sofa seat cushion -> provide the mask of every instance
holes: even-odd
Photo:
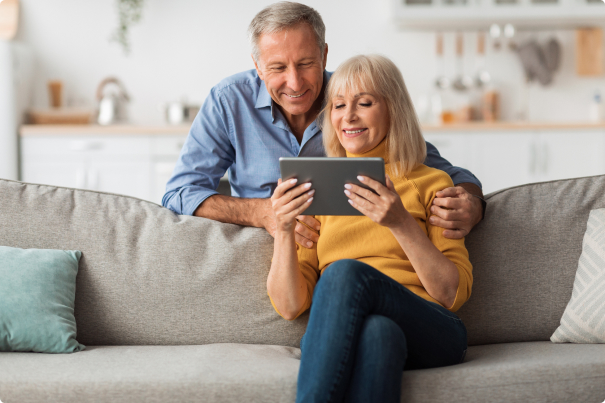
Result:
[[[557,344],[541,341],[473,346],[469,347],[464,363],[459,365],[434,369],[409,371],[404,374],[402,387],[403,393],[402,402],[451,403],[486,402],[559,402],[563,403],[576,402],[602,402],[605,398],[605,344]]]
[[[69,355],[44,355],[32,353],[0,353],[0,400],[8,402],[162,402],[294,402],[300,354],[300,349],[277,346],[234,344],[213,344],[194,346],[119,346],[89,347],[85,351]],[[525,342],[469,347],[465,362],[455,366],[425,370],[406,371],[403,376],[403,402],[465,402],[601,402],[605,397],[605,345],[554,344],[550,342]]]
[[[266,402],[294,401],[300,354],[299,348],[263,345],[231,344],[220,344],[185,346],[91,346],[79,353],[59,356],[30,353],[0,353],[0,400],[4,402],[63,402],[67,403],[98,402],[126,403],[139,402],[161,403],[172,402]]]

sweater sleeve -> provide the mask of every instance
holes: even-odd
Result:
[[[473,280],[472,271],[472,266],[469,259],[469,255],[464,243],[464,239],[450,239],[443,236],[443,228],[431,224],[428,220],[431,214],[430,210],[437,191],[443,190],[444,188],[453,186],[452,180],[445,172],[437,170],[432,170],[433,172],[429,175],[424,176],[418,183],[418,188],[425,207],[426,215],[426,224],[428,237],[432,242],[449,260],[453,262],[458,270],[459,276],[459,281],[455,300],[452,306],[445,308],[452,312],[456,311],[470,298]]]
[[[293,320],[297,318],[309,308],[311,304],[314,289],[319,277],[320,273],[318,268],[319,266],[317,254],[317,243],[310,249],[305,248],[296,243],[299,269],[305,279],[307,287],[307,296],[304,304]],[[283,316],[276,307],[270,296],[269,296],[272,304],[276,312],[283,317]]]

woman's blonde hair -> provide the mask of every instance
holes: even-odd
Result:
[[[323,111],[322,127],[324,147],[329,157],[341,157],[346,156],[346,152],[339,141],[337,133],[331,122],[331,113],[333,106],[333,99],[339,94],[369,92],[379,97],[387,105],[390,124],[389,130],[386,136],[388,158],[393,176],[399,176],[407,174],[418,164],[423,163],[426,157],[426,144],[421,132],[416,114],[401,73],[394,63],[388,58],[378,55],[359,55],[349,59],[341,64],[331,76],[326,91],[326,102]]]

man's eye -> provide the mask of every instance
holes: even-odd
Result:
[[[283,66],[279,67],[273,67],[272,70],[277,71],[284,71],[285,69],[285,67]]]

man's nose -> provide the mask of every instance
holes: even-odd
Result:
[[[303,81],[299,72],[296,68],[294,68],[289,70],[289,73],[287,79],[287,85],[290,89],[296,93],[298,93],[303,87]]]

